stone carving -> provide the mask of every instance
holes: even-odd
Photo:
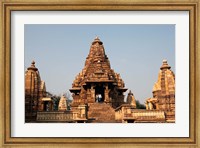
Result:
[[[153,97],[158,99],[158,106],[159,110],[170,110],[175,111],[175,76],[173,72],[173,71],[170,70],[171,67],[168,64],[166,60],[163,60],[163,63],[161,67],[159,72],[158,79],[153,88]]]
[[[84,104],[88,105],[88,117],[90,123],[90,117],[101,122],[100,120],[104,120],[107,122],[114,120],[114,109],[124,103],[124,97],[123,93],[127,90],[125,87],[124,83],[119,74],[115,73],[113,69],[111,69],[110,63],[105,51],[102,40],[101,42],[97,36],[92,43],[90,50],[85,62],[85,65],[81,72],[76,76],[71,88],[70,91],[73,95],[73,101],[71,105],[71,109],[75,112],[79,112],[80,105]],[[107,117],[103,113],[96,113],[102,111],[109,110]],[[96,110],[94,106],[98,106]],[[83,102],[80,100],[86,100]]]
[[[154,84],[153,89],[153,98],[151,98],[147,99],[145,103],[146,105],[146,109],[149,110],[153,110],[153,109],[165,111],[166,117],[166,121],[169,122],[175,122],[175,76],[173,72],[173,71],[169,70],[172,68],[168,65],[167,60],[163,60],[163,63],[160,69],[157,82]]]
[[[146,110],[159,110],[158,103],[158,99],[156,98],[150,98],[145,101]]]
[[[39,100],[38,107],[38,111],[52,111],[53,109],[53,100],[52,102],[51,98],[40,98]]]
[[[78,95],[80,100],[84,99],[88,100],[83,102],[94,103],[96,99],[95,98],[96,95],[101,95],[102,97],[103,102],[112,103],[112,105],[115,108],[124,103],[124,98],[123,94],[127,89],[124,88],[125,86],[123,81],[120,76],[120,74],[115,73],[113,69],[111,69],[109,60],[106,54],[105,55],[105,50],[103,44],[103,43],[97,36],[94,41],[93,40],[87,59],[86,57],[85,65],[82,71],[76,76],[74,81],[73,82],[72,87],[70,90],[74,95],[74,96]],[[78,104],[74,102],[82,102],[80,101],[75,101],[75,99],[72,103],[72,107],[73,105],[77,106]],[[110,95],[110,94],[114,94],[115,95]],[[90,96],[89,94],[90,91]],[[111,101],[112,98],[112,102]]]
[[[131,108],[136,108],[136,101],[134,96],[132,92],[130,91],[132,90],[130,90],[127,97],[127,103],[131,105],[133,107]]]
[[[67,100],[65,96],[63,94],[59,102],[58,109],[60,111],[66,111],[67,109]]]
[[[38,70],[35,66],[35,62],[33,60],[30,67],[28,67],[25,73],[25,120],[28,121],[35,121],[36,119],[36,115],[38,108],[39,99],[45,97],[46,97],[46,89],[45,82],[41,80],[40,75]]]
[[[37,115],[37,120],[35,121],[40,122],[59,122],[57,121],[62,122],[74,122],[73,113],[69,111],[65,112],[67,111],[63,112],[65,111],[56,112],[58,111],[54,112],[52,111],[50,112],[38,112]]]

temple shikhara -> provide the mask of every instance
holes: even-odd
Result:
[[[169,69],[171,68],[168,64],[166,60],[163,60],[163,63],[161,67],[158,75],[158,79],[156,83],[154,84],[153,89],[153,98],[150,98],[146,100],[146,109],[149,110],[160,110],[165,111],[166,117],[167,120],[172,121],[175,119],[175,77],[174,73]]]
[[[127,97],[123,94],[128,90],[125,86],[125,83],[122,79],[119,73],[117,73],[111,68],[111,64],[106,54],[102,41],[97,36],[92,43],[83,68],[72,81],[72,87],[68,88],[72,95],[73,99],[71,103],[67,103],[67,98],[64,96],[61,97],[57,110],[54,109],[55,104],[52,98],[47,96],[45,83],[40,78],[39,71],[35,66],[35,62],[28,68],[25,74],[25,116],[26,122],[65,122],[72,123],[76,122],[81,123],[81,122],[88,123],[141,123],[150,122],[156,123],[175,122],[175,76],[167,62],[167,60],[163,60],[163,62],[158,73],[158,79],[153,86],[152,97],[146,99],[144,109],[139,108],[133,93],[129,90]]]
[[[35,62],[33,61],[30,67],[28,67],[25,73],[25,118],[26,116],[25,120],[28,121],[36,120],[37,112],[38,111],[49,110],[45,108],[47,108],[49,104],[49,102],[51,102],[53,101],[49,98],[45,98],[46,96],[46,89],[45,82],[41,80],[40,75],[38,70],[35,66]],[[50,106],[52,110],[52,102]]]

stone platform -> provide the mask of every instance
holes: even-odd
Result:
[[[91,123],[113,123],[117,122],[115,120],[115,111],[109,104],[103,103],[91,103],[90,105],[89,103],[88,110],[88,122]]]
[[[73,113],[70,111],[48,111],[50,112],[44,111],[40,111],[42,112],[37,112],[37,117],[36,121],[39,122],[67,122],[69,123],[74,122],[73,119]]]

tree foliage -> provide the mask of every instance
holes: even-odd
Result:
[[[140,103],[139,100],[136,100],[136,108],[139,109],[146,109],[145,105]]]
[[[46,92],[47,97],[50,97],[52,100],[54,105],[53,110],[57,111],[58,110],[59,102],[61,98],[61,96],[55,95],[49,92]],[[62,94],[66,97],[67,101],[67,106],[68,104],[67,109],[68,110],[70,110],[70,105],[72,101],[71,99],[71,95],[69,91],[67,91],[64,93]]]
[[[61,97],[53,94],[49,92],[46,92],[48,98],[49,96],[52,100],[54,105],[53,106],[53,110],[58,110],[58,108],[59,102]]]

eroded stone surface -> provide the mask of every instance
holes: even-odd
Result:
[[[105,50],[103,44],[103,42],[97,37],[92,43],[90,50],[85,62],[85,65],[81,72],[76,76],[74,81],[73,82],[72,87],[70,90],[73,94],[72,110],[76,111],[78,106],[82,104],[88,104],[89,107],[92,103],[104,103],[109,104],[114,108],[118,107],[119,106],[124,103],[124,97],[123,93],[128,89],[124,88],[125,86],[124,81],[121,79],[120,74],[114,72],[114,71],[111,67],[110,62],[106,54],[105,55]],[[104,110],[104,106],[100,105],[102,108],[99,110]],[[89,115],[92,114],[91,112]]]
[[[127,103],[131,105],[133,107],[131,108],[136,108],[136,101],[134,96],[132,92],[130,91],[132,90],[130,90],[127,97]]]
[[[60,111],[66,111],[67,109],[67,100],[65,96],[63,95],[60,100],[59,102],[58,109]]]
[[[168,64],[166,60],[163,60],[163,63],[161,67],[158,75],[158,79],[156,83],[154,84],[153,89],[153,98],[150,98],[146,100],[146,109],[149,110],[155,109],[157,110],[161,110],[165,111],[166,115],[166,120],[173,121],[175,120],[175,76],[173,72],[170,68],[171,68]]]
[[[35,66],[35,62],[33,61],[30,67],[28,67],[25,73],[25,117],[26,121],[31,121],[36,119],[36,114],[39,109],[38,105],[40,97],[41,98],[46,97],[46,89],[45,82],[41,80],[40,75],[38,70]]]
[[[166,110],[175,111],[175,76],[173,72],[173,71],[170,70],[171,67],[168,64],[166,60],[163,60],[163,63],[161,67],[159,72],[158,79],[153,88],[153,97],[158,99],[158,108],[156,109],[162,110]]]

